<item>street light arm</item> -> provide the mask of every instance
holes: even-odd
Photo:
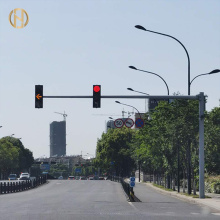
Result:
[[[136,69],[136,70],[144,72],[155,75],[161,78],[165,84],[167,88],[168,96],[169,94],[169,89],[167,84],[165,80],[159,75],[155,73],[143,70],[139,69]]]
[[[188,95],[190,95],[190,58],[187,50],[183,44],[176,38],[170,35],[161,33],[159,32],[148,30],[143,27],[139,25],[134,26],[138,29],[139,29],[153,33],[161,35],[172,38],[173,39],[177,41],[184,49],[186,53],[188,61]]]
[[[209,75],[209,73],[204,73],[206,74],[202,74],[195,76],[197,77],[194,77],[190,83],[190,86],[194,80],[198,77],[204,75]]]
[[[205,75],[209,75],[217,73],[219,73],[220,71],[219,69],[216,69],[208,73],[202,74],[200,74],[193,78],[191,82],[190,81],[190,86],[192,83],[197,77]]]
[[[116,103],[121,104],[127,106],[132,107],[137,110],[138,113],[140,118],[141,118],[140,111],[139,113],[138,109],[133,106],[126,104],[116,101],[115,100]]]

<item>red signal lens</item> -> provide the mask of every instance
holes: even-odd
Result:
[[[98,85],[94,86],[93,90],[94,88],[94,92],[99,92],[100,90],[100,86],[96,86]]]

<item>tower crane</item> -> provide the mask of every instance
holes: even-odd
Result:
[[[66,121],[67,113],[66,115],[64,110],[64,113],[54,112],[55,113],[63,115],[64,121]]]

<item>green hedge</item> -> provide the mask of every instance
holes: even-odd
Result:
[[[205,191],[209,193],[215,193],[220,194],[220,175],[216,176],[212,176],[206,177],[205,182]]]

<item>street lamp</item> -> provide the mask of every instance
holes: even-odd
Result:
[[[216,69],[208,73],[198,75],[191,80],[190,85],[191,87],[192,82],[198,77],[206,75],[211,75],[212,74],[219,73],[220,71],[220,69]]]
[[[127,88],[127,90],[128,90],[142,94],[149,95],[149,94],[138,91],[134,90],[131,88]],[[146,109],[146,98],[145,101],[145,112],[147,112]]]
[[[167,88],[167,92],[169,96],[169,90],[168,86],[166,82],[161,76],[157,74],[152,72],[139,69],[137,69],[137,68],[133,66],[129,66],[130,69],[132,69],[144,72],[155,75],[162,79],[165,84]]]
[[[138,113],[140,118],[141,118],[140,111],[139,113],[138,109],[133,106],[119,102],[120,101],[115,101],[116,103],[127,106],[132,107],[137,110]]]
[[[172,38],[173,39],[177,41],[184,49],[186,53],[188,61],[188,95],[190,95],[190,60],[188,52],[185,47],[179,40],[174,37],[170,35],[165,34],[158,32],[153,31],[145,29],[144,27],[140,25],[136,25],[135,28],[146,31],[157,34]]]

